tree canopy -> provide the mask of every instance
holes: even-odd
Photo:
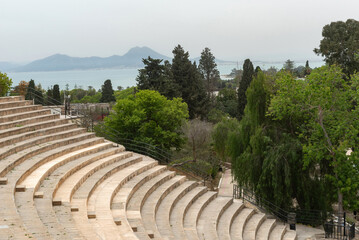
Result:
[[[60,93],[59,85],[57,84],[55,84],[53,88],[52,95],[53,100],[54,98],[54,104],[59,105],[61,104],[61,100]]]
[[[114,92],[111,81],[110,79],[107,79],[102,86],[102,95],[100,101],[100,102],[104,103],[105,102],[112,102],[116,101],[114,94]]]
[[[148,143],[158,147],[168,149],[181,147],[184,141],[179,128],[188,116],[187,104],[183,102],[181,98],[174,98],[170,100],[153,90],[141,90],[134,96],[129,96],[128,98],[118,100],[109,116],[105,118],[105,124],[119,132],[121,137]]]
[[[144,68],[139,70],[139,74],[136,79],[138,89],[141,90],[148,89],[157,91],[168,98],[179,97],[182,95],[179,91],[179,87],[173,80],[170,62],[166,61],[162,64],[163,59],[154,59],[149,57],[142,60],[144,64]]]
[[[358,59],[359,51],[359,22],[353,19],[349,19],[345,22],[341,21],[333,22],[323,27],[322,34],[323,38],[320,42],[319,48],[315,48],[314,51],[317,55],[323,56],[326,63],[330,65],[336,64],[340,66],[348,77],[355,72],[359,72],[359,57]]]
[[[213,92],[217,81],[220,79],[219,72],[217,68],[217,64],[216,64],[214,55],[212,54],[210,49],[206,47],[201,53],[201,56],[199,62],[198,68],[202,76],[205,81],[206,90],[208,95],[209,95]]]
[[[1,73],[0,71],[0,97],[3,96],[5,96],[8,91],[9,91],[12,84],[12,79],[9,78],[6,73]]]
[[[189,115],[191,119],[198,117],[203,118],[207,113],[207,105],[208,99],[203,85],[203,81],[201,76],[195,63],[192,63],[189,59],[189,53],[184,51],[183,47],[179,45],[174,48],[173,52],[174,56],[172,62],[171,70],[173,75],[174,82],[179,86],[179,90],[182,94],[181,95],[182,99],[188,104]]]
[[[250,187],[260,196],[285,209],[296,207],[300,209],[332,210],[332,203],[337,202],[340,210],[345,209],[349,210],[358,209],[359,205],[359,154],[355,148],[359,143],[359,127],[357,102],[359,97],[359,74],[354,74],[349,81],[343,80],[343,74],[340,68],[335,66],[325,66],[318,69],[314,69],[306,79],[298,80],[290,73],[286,71],[281,71],[276,75],[274,86],[270,77],[260,72],[252,81],[247,91],[247,104],[245,108],[244,115],[238,126],[229,136],[227,154],[222,146],[216,147],[218,155],[224,153],[232,157],[232,171],[238,184]],[[346,154],[351,149],[351,155]],[[296,203],[292,205],[294,198]]]

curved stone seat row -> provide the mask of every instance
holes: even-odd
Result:
[[[0,142],[0,204],[0,239],[158,239],[199,239],[288,240],[296,239],[296,232],[288,230],[286,226],[249,207],[245,207],[242,202],[229,197],[217,196],[217,192],[210,191],[200,183],[176,174],[149,157],[126,151],[124,147],[105,140],[85,131],[69,121],[39,106],[33,105],[31,101],[24,101],[22,97],[0,97],[0,136],[3,141]]]

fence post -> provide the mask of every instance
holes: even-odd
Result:
[[[292,212],[289,212],[287,218],[288,216],[288,223],[290,226],[290,230],[296,230],[296,213]]]

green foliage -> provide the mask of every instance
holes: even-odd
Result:
[[[148,89],[157,91],[168,98],[179,97],[181,94],[178,90],[178,85],[174,82],[172,77],[171,66],[167,60],[164,64],[160,63],[164,60],[158,59],[154,59],[150,57],[142,60],[145,66],[144,68],[139,70],[139,74],[136,79],[138,89],[141,90]]]
[[[301,143],[303,151],[303,170],[307,170],[310,174],[311,178],[317,180],[321,186],[320,189],[324,189],[323,196],[332,201],[334,196],[338,196],[339,209],[342,207],[349,209],[354,209],[359,203],[357,194],[359,190],[358,183],[351,180],[358,178],[358,167],[357,152],[351,156],[346,156],[347,150],[359,144],[359,124],[357,120],[358,112],[355,96],[357,95],[356,75],[353,76],[353,80],[347,81],[343,80],[343,74],[339,68],[334,66],[330,67],[325,66],[318,69],[316,69],[308,76],[306,81],[301,81],[295,80],[289,75],[284,74],[279,77],[276,83],[279,88],[276,94],[272,99],[270,109],[270,113],[273,118],[282,122],[286,125]],[[344,202],[340,201],[342,195]],[[326,207],[330,204],[326,202]]]
[[[1,73],[0,71],[0,97],[3,96],[5,96],[8,91],[10,90],[12,83],[12,79],[9,78],[6,73]]]
[[[215,151],[221,160],[221,161],[226,162],[227,160],[227,156],[229,156],[228,141],[229,135],[239,127],[239,123],[237,119],[233,118],[223,118],[222,121],[215,125],[215,126],[212,132],[213,146]]]
[[[217,97],[216,98],[216,107],[225,113],[229,114],[231,117],[235,117],[237,116],[238,104],[237,94],[235,89],[228,88],[224,88],[220,90]]]
[[[179,86],[179,90],[182,94],[181,96],[183,100],[187,103],[188,107],[189,115],[191,119],[198,117],[204,118],[206,115],[208,110],[207,109],[208,97],[204,89],[203,82],[202,78],[195,63],[192,64],[189,58],[189,53],[184,51],[184,49],[178,44],[173,51],[174,57],[172,61],[171,71],[172,71],[174,82]]]
[[[284,69],[289,72],[292,73],[293,73],[294,69],[294,61],[292,61],[289,59],[284,63],[283,68]]]
[[[61,103],[60,91],[59,86],[58,84],[55,84],[53,88],[52,95],[53,95],[52,97],[55,102],[56,105],[60,105]]]
[[[240,185],[247,186],[254,190],[256,194],[284,209],[291,209],[294,198],[300,209],[309,209],[328,210],[333,199],[328,192],[329,183],[316,175],[315,168],[304,168],[304,162],[303,145],[302,140],[298,137],[298,133],[301,129],[298,125],[309,120],[306,112],[300,112],[302,105],[301,101],[307,97],[301,91],[307,84],[301,80],[295,80],[289,72],[282,71],[277,74],[276,86],[271,86],[272,81],[270,77],[261,72],[255,77],[247,91],[247,104],[244,115],[238,127],[229,134],[228,147],[228,153],[232,159],[232,169],[235,179]],[[269,109],[270,114],[266,114]]]
[[[242,78],[239,85],[238,92],[238,116],[240,120],[243,116],[245,107],[247,103],[246,91],[250,84],[252,80],[254,72],[254,70],[252,62],[248,59],[246,59],[243,65],[243,71]]]
[[[155,91],[149,90],[141,90],[136,95],[136,97],[131,96],[129,98],[118,100],[109,116],[105,118],[105,124],[110,127],[118,131],[121,135],[121,137],[148,143],[168,150],[172,148],[180,148],[184,141],[179,130],[184,120],[188,117],[187,104],[182,102],[182,99],[176,98],[169,100]]]
[[[102,86],[102,92],[101,90],[102,95],[100,101],[102,103],[107,103],[116,101],[115,97],[114,96],[114,91],[112,87],[112,84],[110,79],[107,79]]]
[[[35,83],[34,80],[31,79],[29,82],[29,83],[25,97],[26,100],[34,100],[35,105],[36,104],[40,104],[43,105],[44,103],[43,95],[41,87],[41,85],[40,85],[37,87],[35,87]]]
[[[348,77],[355,72],[359,72],[359,60],[355,57],[359,52],[359,22],[353,19],[349,19],[345,22],[341,21],[333,22],[329,24],[324,26],[322,33],[323,39],[321,40],[319,48],[315,48],[314,51],[317,55],[320,55],[324,57],[327,64],[331,65],[336,64],[340,66]]]
[[[212,91],[214,91],[214,87],[215,87],[220,78],[218,68],[217,70],[217,65],[215,62],[215,58],[213,54],[211,52],[209,48],[206,48],[202,51],[201,56],[198,68],[202,76],[206,83],[205,85],[206,87],[206,91],[208,95],[211,95]]]
[[[80,103],[99,103],[102,96],[101,92],[97,92],[97,93],[94,94],[96,95],[88,95],[84,96],[81,100],[77,101]]]
[[[134,96],[136,91],[136,87],[129,87],[131,88],[127,88],[120,91],[115,91],[115,93],[114,94],[117,101],[120,100],[128,98],[132,96],[132,97]]]

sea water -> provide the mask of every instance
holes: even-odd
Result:
[[[58,84],[61,90],[66,89],[66,85],[68,85],[69,89],[78,88],[86,89],[90,86],[97,90],[100,90],[105,80],[110,79],[115,90],[120,86],[123,88],[134,86],[136,85],[136,78],[138,74],[138,68],[124,68],[122,69],[100,69],[82,70],[60,71],[38,72],[8,72],[8,77],[12,78],[13,83],[12,86],[16,86],[22,80],[29,82],[32,78],[35,82],[35,85],[41,84],[42,88],[46,90],[56,84]],[[241,70],[243,63],[228,63],[226,64],[219,64],[217,67],[221,75],[222,79],[226,79],[225,75],[230,74],[232,69],[236,68]],[[283,67],[283,63],[253,62],[254,67],[258,66],[262,69],[267,69],[273,66],[279,70]],[[325,63],[320,61],[321,62],[310,62],[310,66],[312,68],[321,66]],[[295,66],[305,65],[305,63],[295,63]]]

